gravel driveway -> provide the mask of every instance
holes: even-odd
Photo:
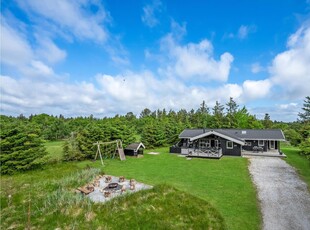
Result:
[[[296,230],[310,230],[310,195],[306,184],[300,180],[294,168],[289,165],[282,159],[269,157],[249,157],[250,161],[249,170],[253,181],[257,188],[263,219],[263,229],[266,230]]]

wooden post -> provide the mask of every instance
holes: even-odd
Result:
[[[98,146],[99,155],[101,160],[102,165],[104,165],[103,162],[102,155],[100,149],[100,145],[99,142],[97,146]]]
[[[97,140],[96,144],[95,142],[94,145],[97,145],[97,151],[95,157],[95,161],[97,159],[98,155],[99,154],[102,165],[104,165],[101,152],[100,149],[100,144]]]
[[[97,145],[97,149],[96,154],[94,160],[96,160],[98,155],[98,148],[99,142],[97,142],[93,145]]]

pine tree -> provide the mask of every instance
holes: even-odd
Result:
[[[270,116],[267,112],[264,117],[263,124],[266,129],[270,129],[272,126],[272,122],[270,118]]]
[[[0,147],[1,149],[0,160],[1,170],[1,174],[11,174],[18,171],[24,171],[40,167],[45,163],[44,157],[47,153],[42,141],[42,140],[36,132],[30,125],[25,125],[18,123],[11,123],[7,125],[1,125]]]
[[[301,111],[298,115],[300,118],[302,122],[309,122],[310,120],[310,96],[307,96],[305,100],[304,101],[303,107],[302,110],[305,111],[301,113]]]
[[[217,100],[216,103],[214,107],[212,108],[213,112],[213,122],[212,122],[210,127],[213,128],[222,128],[224,125],[224,107],[225,106],[221,105]]]
[[[234,101],[232,97],[230,97],[230,99],[228,103],[226,103],[226,108],[227,112],[226,116],[227,120],[226,128],[238,128],[237,125],[236,117],[235,116],[238,110],[238,106],[239,107],[235,101]]]
[[[141,136],[142,141],[145,145],[147,148],[151,148],[163,146],[167,141],[166,142],[166,137],[163,125],[158,121],[152,118],[151,117],[145,125]]]

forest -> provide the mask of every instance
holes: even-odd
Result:
[[[152,111],[146,107],[139,115],[129,112],[125,115],[116,115],[112,117],[96,118],[92,115],[85,117],[65,117],[62,115],[56,116],[45,114],[30,115],[28,118],[22,114],[16,117],[1,115],[1,134],[0,138],[1,150],[0,160],[1,168],[1,174],[11,174],[18,171],[22,171],[39,167],[49,162],[44,145],[46,141],[64,140],[63,152],[65,161],[76,160],[81,160],[93,158],[95,152],[93,143],[97,141],[107,141],[119,139],[123,141],[124,146],[130,143],[138,141],[142,141],[148,149],[163,146],[168,146],[176,143],[180,132],[186,128],[228,128],[267,129],[282,129],[287,140],[292,145],[297,146],[301,149],[301,153],[310,156],[310,98],[308,95],[304,101],[303,107],[298,116],[297,120],[293,122],[272,121],[268,113],[265,114],[264,119],[260,120],[254,115],[250,114],[245,106],[238,105],[232,97],[226,104],[216,102],[215,106],[211,108],[207,107],[205,101],[202,102],[199,108],[188,111],[184,109],[178,111],[161,109]]]

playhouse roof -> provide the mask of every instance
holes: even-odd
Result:
[[[130,150],[137,150],[141,148],[141,147],[144,148],[145,148],[144,144],[141,142],[137,142],[139,143],[133,143],[128,145],[125,149]]]

